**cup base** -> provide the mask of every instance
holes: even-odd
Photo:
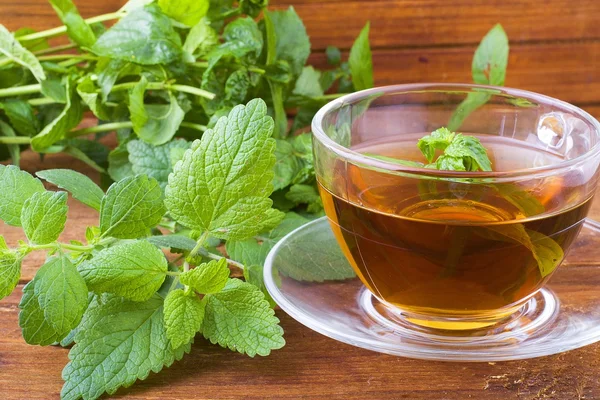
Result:
[[[285,237],[271,250],[265,264],[264,279],[266,288],[278,305],[293,318],[310,328],[336,340],[370,350],[406,357],[443,361],[478,361],[487,362],[526,359],[559,353],[600,341],[600,298],[597,291],[600,286],[600,262],[593,259],[600,236],[600,223],[587,219],[567,258],[554,274],[546,287],[539,291],[517,310],[500,320],[443,320],[441,325],[433,324],[430,318],[408,312],[386,305],[373,296],[356,276],[339,248],[326,218],[321,218],[299,228]],[[465,322],[473,323],[469,330]]]

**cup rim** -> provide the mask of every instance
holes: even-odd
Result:
[[[526,90],[496,86],[461,83],[412,83],[377,87],[359,91],[342,96],[321,107],[314,117],[311,125],[313,137],[339,156],[360,165],[375,168],[393,173],[405,173],[424,176],[447,178],[509,178],[533,174],[545,173],[570,167],[587,161],[600,154],[600,122],[587,112],[567,102],[548,96]],[[599,141],[584,153],[573,158],[549,165],[530,168],[525,168],[503,171],[478,171],[474,172],[462,171],[449,171],[401,165],[384,161],[358,152],[339,144],[330,138],[321,127],[325,117],[329,112],[351,104],[370,95],[398,92],[412,92],[421,91],[439,89],[443,91],[461,90],[468,91],[479,89],[496,92],[493,94],[502,94],[557,106],[573,113],[590,125],[596,131]]]

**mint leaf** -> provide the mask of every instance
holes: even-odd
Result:
[[[88,291],[85,283],[76,268],[66,256],[50,257],[36,274],[35,281],[34,293],[38,300],[40,309],[43,311],[45,320],[55,331],[61,339],[78,325],[88,304]]]
[[[447,128],[442,127],[434,131],[429,135],[424,136],[419,140],[417,145],[429,163],[433,162],[435,155],[436,150],[445,150],[450,144],[453,141],[456,134],[452,132]]]
[[[397,159],[397,158],[386,156],[367,152],[363,154],[371,158],[373,158],[390,163],[396,164],[404,166],[423,168],[425,166],[423,163],[414,161]]]
[[[202,331],[205,337],[210,340],[213,344],[217,343],[222,346],[252,357],[257,354],[263,356],[269,355],[272,350],[284,347],[283,330],[278,324],[279,320],[258,288],[248,283],[235,279],[230,279],[224,289],[219,293],[207,295],[205,314],[202,326]]]
[[[224,56],[232,56],[238,59],[246,59],[252,63],[256,62],[262,51],[263,47],[263,37],[256,22],[249,16],[244,18],[239,18],[226,25],[223,34],[225,42],[220,45],[211,52],[207,57],[209,60],[209,68],[211,68]]]
[[[158,5],[151,4],[141,8],[137,8],[135,12],[129,13],[98,38],[91,50],[98,55],[145,65],[162,64],[167,64],[181,58],[181,42],[180,37],[174,29],[168,16],[162,13]]]
[[[108,158],[109,167],[108,167],[107,171],[110,177],[115,181],[119,181],[126,178],[134,175],[131,164],[129,161],[129,154],[127,148],[127,141],[123,141],[115,148],[109,153]]]
[[[12,161],[13,165],[18,166],[20,163],[20,154],[21,152],[19,144],[7,144],[6,147],[8,150],[10,157]],[[11,126],[1,120],[0,121],[0,135],[4,136],[15,137],[17,136]]]
[[[129,160],[132,166],[133,173],[138,174],[144,174],[157,180],[163,190],[166,185],[169,175],[172,171],[174,165],[171,161],[171,151],[175,149],[180,149],[185,150],[190,147],[190,143],[182,139],[175,139],[163,145],[158,146],[154,146],[139,140],[132,140],[127,145],[127,149],[129,153]]]
[[[32,136],[36,135],[39,129],[39,122],[35,116],[31,105],[24,101],[18,100],[11,100],[0,103],[0,109],[3,109],[11,124],[14,129],[24,136]]]
[[[105,106],[101,100],[99,93],[97,91],[97,87],[89,76],[84,79],[77,85],[76,90],[80,97],[99,120],[110,120],[110,113],[107,106]]]
[[[350,51],[348,63],[350,67],[353,86],[355,90],[362,90],[374,87],[373,71],[372,56],[369,41],[369,36],[370,24],[368,21],[355,41]]]
[[[134,301],[146,301],[160,288],[166,277],[168,268],[166,259],[161,250],[144,240],[139,240],[100,250],[90,259],[81,264],[78,269],[89,289],[97,293],[112,293]]]
[[[453,113],[448,123],[448,129],[453,130],[453,131],[459,129],[465,119],[474,111],[483,105],[487,103],[491,96],[488,92],[483,91],[481,92],[469,92],[464,100],[458,105],[456,109]]]
[[[30,70],[39,83],[47,78],[46,77],[43,68],[37,58],[31,52],[21,45],[5,27],[0,24],[0,53],[17,63]]]
[[[302,72],[296,81],[293,93],[294,94],[307,97],[318,97],[324,94],[320,84],[320,79],[321,73],[313,68],[312,66],[305,66],[302,70]]]
[[[509,47],[508,39],[504,30],[500,24],[496,24],[485,36],[480,43],[474,55],[472,63],[472,71],[473,81],[478,84],[482,84],[498,86],[504,86],[507,65],[508,61]]]
[[[139,175],[126,178],[112,185],[102,199],[100,213],[100,227],[103,237],[109,236],[124,239],[133,239],[146,236],[150,233],[150,229],[158,224],[165,213],[162,196],[162,192],[157,181],[144,175]]]
[[[60,79],[53,78],[49,78],[41,82],[41,92],[43,95],[52,99],[58,103],[65,104],[67,101],[67,97],[68,93],[65,91],[65,87]]]
[[[144,96],[147,84],[147,79],[143,76],[135,87],[130,91],[129,100],[129,106],[130,116],[135,133],[143,140],[154,145],[160,145],[165,143],[172,139],[184,118],[185,113],[178,103],[176,98],[169,91],[169,104],[144,104]]]
[[[0,249],[0,299],[1,299],[9,295],[14,289],[18,283],[21,272],[21,260],[12,252],[5,248]],[[3,237],[1,242],[5,245]]]
[[[25,201],[31,197],[34,193],[41,192],[45,190],[41,182],[33,177],[31,175],[15,166],[8,166],[0,165],[0,187],[4,190],[0,190],[0,217],[6,224],[16,226],[21,226],[21,212]]]
[[[463,158],[459,157],[455,157],[446,155],[441,155],[436,161],[435,165],[435,169],[441,170],[458,171],[467,171],[464,162]]]
[[[227,252],[231,258],[242,263],[247,266],[254,265],[263,265],[267,255],[274,245],[286,235],[295,229],[309,222],[309,220],[293,212],[288,212],[281,223],[269,232],[259,234],[257,238],[253,238],[241,241],[227,241],[226,246]]]
[[[129,301],[115,296],[105,295],[100,300],[93,300],[87,311],[75,337],[76,344],[69,353],[70,362],[63,371],[64,385],[60,395],[62,400],[95,399],[105,393],[112,394],[120,387],[128,387],[138,379],[146,379],[151,371],[157,373],[165,366],[169,367],[176,360],[180,360],[190,349],[189,343],[173,351],[166,334],[163,313],[163,298],[157,295],[142,303]]]
[[[272,191],[275,141],[270,138],[273,128],[273,120],[266,115],[267,109],[266,104],[260,98],[249,102],[247,106],[235,106],[227,118],[220,118],[214,129],[207,130],[200,141],[195,141],[175,167],[165,191],[165,203],[172,217],[179,223],[192,229],[207,231],[217,238],[228,239],[242,239],[254,235],[260,227],[260,221],[269,215],[272,203],[268,197]]]
[[[64,229],[67,217],[67,192],[54,192],[44,191],[35,193],[28,199],[24,203],[21,215],[21,220],[25,234],[31,243],[38,244],[47,244],[56,241]]]
[[[58,141],[64,138],[66,133],[78,125],[82,118],[82,108],[79,100],[73,93],[70,81],[67,81],[66,88],[66,103],[64,108],[58,116],[51,122],[44,127],[31,141],[31,146],[34,150],[39,152],[44,150]]]
[[[207,54],[219,44],[219,35],[210,25],[209,21],[205,19],[202,19],[190,29],[183,46],[183,49],[190,54],[194,54],[198,56],[203,56]]]
[[[67,32],[70,38],[81,46],[89,48],[95,44],[96,37],[90,26],[87,23],[80,15],[76,7],[71,0],[49,0],[56,13],[67,28]]]
[[[223,258],[218,261],[212,260],[207,263],[203,263],[192,269],[180,275],[180,280],[182,284],[189,286],[196,291],[202,294],[207,294],[216,293],[222,290],[225,286],[229,277],[230,271],[227,265],[226,259]]]
[[[101,188],[97,185],[88,177],[78,172],[67,169],[51,169],[36,172],[37,176],[71,193],[74,198],[95,209],[100,210],[102,200],[104,193]]]
[[[164,307],[164,320],[167,336],[171,342],[172,349],[176,349],[183,345],[189,343],[200,329],[204,318],[204,310],[206,302],[200,300],[196,294],[192,292],[187,294],[181,289],[170,291],[165,300]]]
[[[175,20],[188,26],[192,26],[199,22],[201,18],[205,16],[209,7],[209,0],[158,0],[158,4],[164,13]]]
[[[244,277],[245,281],[255,286],[260,289],[263,294],[268,302],[271,308],[278,306],[269,293],[265,285],[264,280],[264,270],[262,265],[246,265],[243,272]],[[280,278],[275,269],[273,271],[273,278],[278,285],[281,283]]]
[[[278,60],[286,61],[290,65],[292,74],[296,76],[300,75],[310,53],[311,44],[304,25],[302,21],[295,11],[293,7],[289,6],[288,10],[280,11],[264,11],[265,19],[269,19],[273,31],[270,39],[274,41],[274,46],[275,50],[272,55],[273,61]]]
[[[488,157],[485,149],[478,138],[471,136],[467,136],[458,134],[450,144],[444,151],[445,156],[460,158],[462,159],[467,171],[478,171],[476,170],[488,171],[492,171],[491,163]]]
[[[152,236],[147,238],[146,240],[151,243],[158,247],[179,249],[187,251],[193,250],[196,245],[196,241],[188,237],[176,234],[170,234],[172,235],[156,236]]]
[[[273,180],[274,190],[282,189],[290,185],[301,169],[301,161],[294,153],[294,149],[291,143],[285,140],[277,139],[275,152],[276,160],[274,167],[274,178]]]
[[[317,213],[321,211],[323,207],[321,199],[317,190],[314,185],[300,184],[296,184],[291,186],[289,191],[286,193],[285,197],[292,202],[297,205],[302,204],[307,204],[307,211],[311,213]]]
[[[24,339],[28,344],[45,346],[55,343],[61,340],[62,338],[45,318],[44,313],[40,306],[38,297],[35,293],[35,288],[37,281],[35,278],[23,287],[23,295],[19,304],[20,311],[19,316],[19,325],[22,330],[22,335]]]

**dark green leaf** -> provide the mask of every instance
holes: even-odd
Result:
[[[341,53],[340,51],[337,47],[333,46],[328,46],[326,49],[326,53],[327,61],[330,65],[335,66],[339,65],[341,61]]]
[[[272,63],[278,60],[285,60],[290,64],[292,73],[296,76],[300,75],[310,53],[310,41],[304,25],[292,6],[288,10],[282,11],[265,11],[265,20],[268,18],[270,22],[266,24],[268,40],[273,40],[275,43],[275,50],[272,59]],[[273,33],[270,32],[269,24],[272,25]]]
[[[9,152],[13,165],[18,166],[20,162],[20,154],[21,150],[19,144],[6,144],[7,148]],[[2,136],[15,137],[16,135],[14,131],[11,126],[0,120],[0,135]]]
[[[12,126],[19,133],[26,136],[32,136],[36,135],[39,129],[39,123],[35,116],[32,107],[27,102],[19,100],[11,100],[0,103],[0,108],[4,110]]]
[[[508,61],[509,47],[508,39],[505,32],[499,23],[490,30],[482,40],[474,55],[472,65],[472,71],[473,81],[478,84],[483,84],[499,86],[503,86],[505,81],[506,71]]]

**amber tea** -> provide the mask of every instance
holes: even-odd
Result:
[[[512,313],[541,288],[564,257],[567,249],[578,234],[591,203],[591,198],[583,198],[582,180],[575,171],[560,177],[549,177],[533,187],[518,183],[473,183],[463,179],[425,179],[408,174],[384,174],[340,162],[335,166],[332,191],[320,186],[321,196],[333,230],[346,256],[365,285],[380,299],[414,315],[466,317],[493,323]],[[480,139],[486,148],[495,171],[508,171],[554,164],[561,160],[557,155],[513,139],[481,135]],[[354,151],[412,161],[423,161],[423,157],[415,145],[415,137],[405,135],[400,139],[362,145]]]

